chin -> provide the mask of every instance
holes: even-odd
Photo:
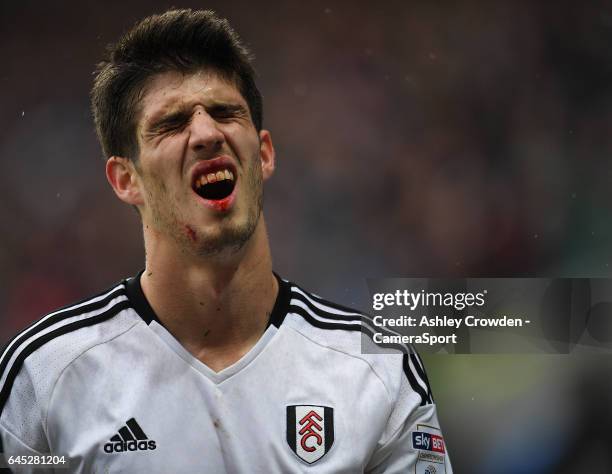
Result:
[[[241,225],[235,225],[225,226],[213,233],[205,231],[198,234],[197,239],[190,239],[190,243],[194,247],[197,254],[201,256],[206,256],[229,255],[234,254],[242,250],[249,241],[254,233],[256,226],[250,221]]]

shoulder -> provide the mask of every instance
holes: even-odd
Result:
[[[2,412],[18,379],[25,379],[35,392],[48,393],[57,379],[69,364],[90,348],[113,338],[138,322],[134,315],[124,311],[131,306],[126,293],[125,280],[102,292],[52,312],[44,316],[13,337],[2,350],[0,357],[0,413]]]
[[[423,361],[411,345],[403,345],[389,351],[374,345],[372,341],[373,330],[370,316],[363,312],[331,301],[308,291],[294,283],[284,280],[288,293],[287,314],[285,324],[313,342],[330,350],[341,352],[348,358],[358,359],[368,366],[373,376],[378,377],[393,400],[407,393],[420,406],[434,403]]]

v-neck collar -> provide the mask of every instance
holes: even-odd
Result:
[[[264,333],[253,347],[237,361],[218,372],[216,372],[190,353],[170,332],[157,321],[152,321],[149,327],[168,347],[186,363],[216,384],[223,382],[239,372],[253,361],[268,345],[278,330],[276,327],[268,327]]]
[[[185,349],[175,337],[167,330],[154,311],[143,292],[141,284],[141,277],[144,271],[143,269],[138,275],[125,281],[126,292],[131,305],[136,312],[157,336],[161,338],[174,352],[186,362],[214,382],[219,383],[235,374],[248,364],[264,349],[283,322],[287,313],[291,296],[291,286],[289,282],[281,278],[275,273],[278,283],[278,294],[265,331],[255,345],[242,357],[237,361],[219,372],[215,372]]]

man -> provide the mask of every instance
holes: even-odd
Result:
[[[9,342],[0,359],[0,429],[4,456],[10,464],[28,470],[37,467],[26,461],[53,453],[52,465],[70,461],[70,472],[183,473],[262,473],[451,472],[424,369],[417,354],[369,355],[360,354],[360,314],[321,299],[274,275],[262,207],[263,182],[274,173],[275,154],[270,132],[262,128],[262,105],[247,52],[228,23],[209,11],[174,10],[143,20],[119,40],[98,70],[92,95],[95,124],[106,157],[106,177],[119,199],[137,208],[142,221],[146,255],[145,270],[97,296],[47,315]]]

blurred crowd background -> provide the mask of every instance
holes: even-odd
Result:
[[[272,131],[277,151],[277,175],[267,184],[265,209],[277,272],[328,298],[368,310],[366,277],[505,276],[612,276],[612,164],[612,5],[603,2],[379,1],[247,1],[167,2],[156,0],[42,2],[25,0],[0,3],[0,160],[0,338],[2,342],[47,311],[103,289],[144,266],[138,215],[115,198],[104,178],[104,161],[95,138],[88,102],[93,70],[106,45],[143,16],[173,7],[211,8],[228,18],[255,53],[260,87],[264,96],[264,126]],[[610,449],[612,426],[611,356],[436,356],[425,358],[449,449],[457,473],[612,473]]]

